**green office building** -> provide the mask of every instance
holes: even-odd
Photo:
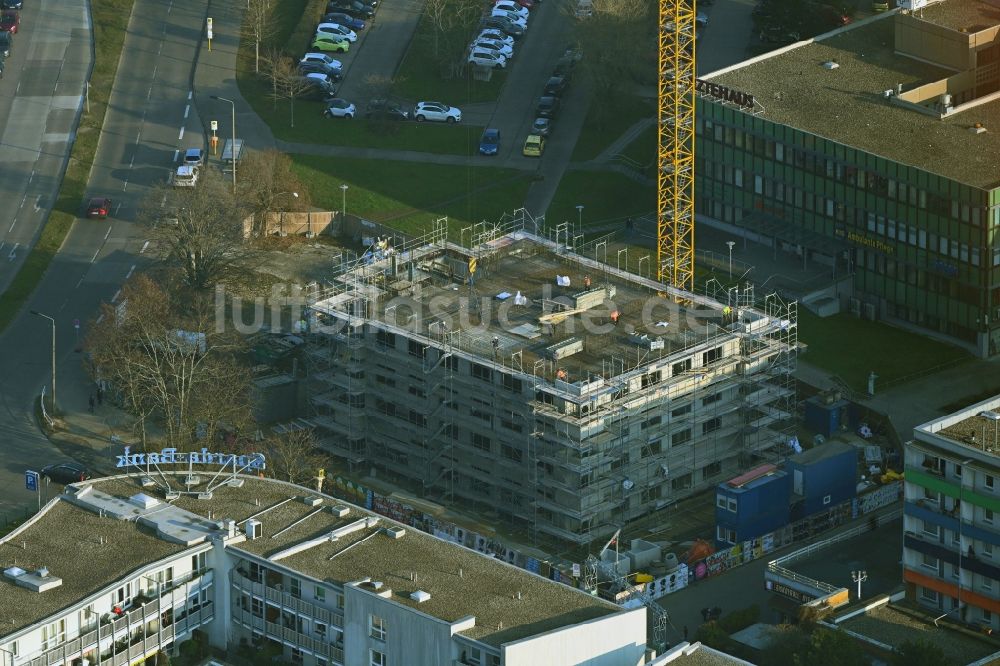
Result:
[[[712,74],[698,82],[696,192],[699,221],[798,255],[802,261],[826,263],[836,276],[853,275],[840,307],[862,317],[909,324],[988,356],[1000,353],[1000,76],[1000,11],[978,0],[942,0],[913,11],[899,9],[775,51]]]

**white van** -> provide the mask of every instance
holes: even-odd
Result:
[[[190,166],[178,166],[173,177],[173,186],[178,187],[195,187],[198,179],[198,167]]]

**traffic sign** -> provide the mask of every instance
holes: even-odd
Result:
[[[34,471],[29,470],[25,472],[25,487],[30,492],[38,492],[39,480],[39,473]]]
[[[210,128],[212,132],[216,132],[218,129],[218,121],[216,120],[211,120],[210,123]]]
[[[81,325],[79,319],[74,319],[73,321],[73,325],[75,329],[79,330]]]

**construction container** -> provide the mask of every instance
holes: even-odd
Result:
[[[769,533],[787,524],[789,520],[791,484],[790,475],[769,464],[754,469],[717,486],[716,501],[716,546],[721,548]]]
[[[856,406],[849,401],[840,397],[839,393],[832,393],[828,392],[811,397],[805,403],[805,422],[808,429],[813,432],[829,438],[843,428],[853,430],[857,424],[858,418]]]
[[[792,512],[792,520],[796,520],[833,507],[855,497],[858,477],[858,453],[854,446],[841,441],[830,441],[787,459],[786,470],[791,477],[793,507]]]

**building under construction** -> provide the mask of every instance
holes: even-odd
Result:
[[[388,478],[423,497],[499,513],[504,520],[528,526],[534,535],[583,544],[611,533],[625,523],[706,488],[761,459],[775,459],[786,449],[795,412],[796,305],[774,295],[755,300],[752,288],[731,290],[720,300],[667,287],[653,279],[649,256],[639,260],[637,274],[611,264],[604,240],[583,245],[565,224],[543,236],[524,212],[497,224],[481,224],[461,230],[455,243],[443,220],[427,236],[394,246],[378,239],[364,257],[343,264],[326,288],[312,295],[309,313],[310,420],[328,449],[356,468]]]

